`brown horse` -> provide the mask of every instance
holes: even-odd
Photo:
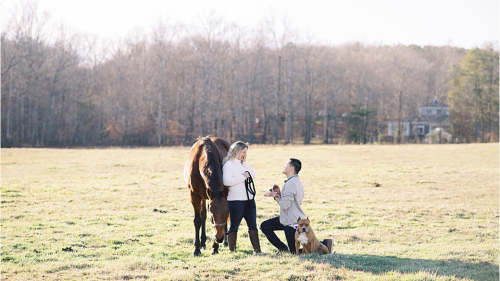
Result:
[[[228,189],[224,187],[222,179],[222,159],[227,155],[230,145],[227,141],[219,138],[213,138],[209,137],[198,138],[198,140],[193,146],[184,168],[184,177],[190,191],[191,200],[194,210],[195,242],[195,247],[194,256],[200,256],[200,248],[206,249],[206,238],[205,225],[207,214],[206,200],[209,199],[209,206],[210,220],[215,234],[213,246],[213,254],[217,254],[219,246],[218,244],[223,242],[227,228],[228,210],[227,199]],[[200,238],[200,227],[201,229],[201,241]]]

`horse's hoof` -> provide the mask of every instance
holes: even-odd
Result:
[[[224,247],[228,247],[228,243],[226,240],[223,244]]]
[[[211,254],[214,255],[219,254],[218,251],[215,251]]]
[[[194,257],[200,256],[201,252],[199,250],[195,250],[193,254]]]
[[[201,246],[200,249],[206,250],[206,246]]]

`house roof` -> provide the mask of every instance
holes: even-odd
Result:
[[[446,104],[441,102],[431,102],[424,105],[418,107],[420,108],[421,107],[448,107],[450,106]]]

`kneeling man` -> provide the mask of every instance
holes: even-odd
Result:
[[[259,225],[262,232],[267,238],[271,244],[277,248],[279,252],[285,252],[296,253],[295,242],[295,236],[297,225],[291,222],[297,222],[300,218],[305,219],[306,215],[300,206],[304,198],[304,189],[298,174],[301,169],[301,163],[298,159],[290,158],[283,168],[282,172],[287,178],[284,183],[281,193],[279,186],[275,185],[271,193],[266,194],[266,196],[273,196],[280,207],[280,216],[266,220]],[[328,249],[330,253],[332,252],[333,242],[332,238],[321,241]],[[274,231],[284,231],[287,242],[286,246],[277,236]]]

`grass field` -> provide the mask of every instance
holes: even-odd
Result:
[[[334,237],[334,254],[301,256],[274,254],[275,250],[260,233],[263,255],[253,256],[244,221],[240,227],[237,253],[222,248],[219,255],[211,256],[211,249],[204,250],[201,257],[192,257],[194,232],[192,208],[183,178],[183,165],[190,148],[120,149],[1,149],[1,210],[2,280],[303,280],[499,280],[499,144],[472,144],[466,145],[333,146],[250,146],[248,161],[256,172],[257,206],[258,223],[278,214],[277,204],[262,195],[275,183],[282,184],[281,168],[288,158],[295,157],[302,161],[303,169],[300,174],[307,195],[302,207],[311,220],[316,235],[321,239]],[[213,237],[211,229],[206,235]]]

